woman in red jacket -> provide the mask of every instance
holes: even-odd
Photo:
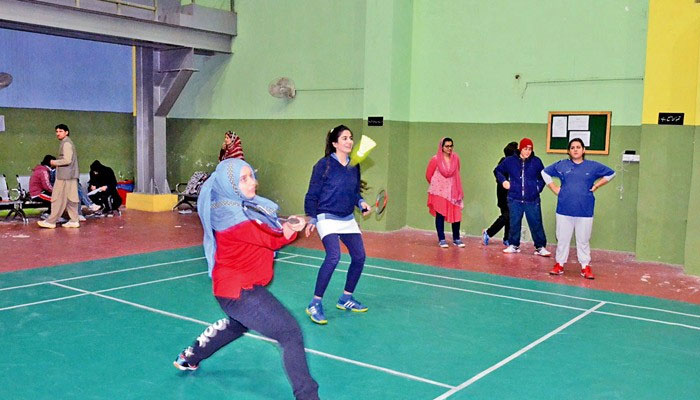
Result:
[[[294,240],[307,223],[300,217],[296,223],[284,222],[281,233],[258,221],[248,219],[242,209],[242,201],[249,201],[276,214],[278,206],[270,200],[256,195],[257,181],[252,167],[243,160],[233,158],[222,161],[202,187],[197,202],[199,216],[203,226],[204,236],[203,244],[213,285],[214,296],[227,316],[207,328],[192,344],[180,353],[174,362],[175,367],[181,370],[196,370],[201,362],[251,329],[277,341],[282,348],[284,367],[297,399],[318,399],[318,386],[309,373],[301,330],[297,322],[289,312],[265,287],[273,278],[274,252]]]

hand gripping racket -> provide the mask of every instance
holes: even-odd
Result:
[[[385,210],[387,205],[388,199],[388,197],[386,193],[386,190],[382,189],[381,189],[377,195],[375,200],[373,212],[375,212],[377,216],[380,216]],[[365,212],[364,208],[362,211]]]
[[[282,223],[287,222],[294,225],[300,223],[301,219],[296,217],[288,218],[277,217],[274,211],[261,206],[253,202],[243,200],[241,204],[241,208],[248,219],[251,220],[256,221],[266,226],[275,233],[283,233]]]

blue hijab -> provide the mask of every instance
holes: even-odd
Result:
[[[241,207],[243,200],[250,201],[275,213],[278,209],[278,205],[269,199],[256,195],[251,198],[246,197],[238,188],[241,170],[245,166],[250,168],[255,179],[254,170],[251,165],[241,159],[231,158],[220,162],[215,170],[201,187],[197,202],[197,210],[204,230],[203,245],[208,265],[209,276],[211,277],[214,266],[214,257],[216,250],[216,243],[213,231],[223,231],[248,220]]]

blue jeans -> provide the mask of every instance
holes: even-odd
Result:
[[[508,199],[510,215],[510,232],[509,243],[517,248],[520,244],[522,219],[524,213],[534,242],[535,248],[546,247],[546,237],[543,226],[541,212],[540,202],[521,202]]]

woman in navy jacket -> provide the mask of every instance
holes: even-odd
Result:
[[[313,230],[317,230],[326,251],[326,256],[319,270],[312,299],[305,311],[313,322],[322,325],[327,323],[322,304],[322,299],[334,271],[340,259],[340,240],[347,246],[351,259],[343,293],[336,304],[336,308],[356,312],[365,312],[369,309],[352,296],[360,277],[365,263],[365,251],[360,230],[353,213],[356,206],[362,211],[363,215],[369,214],[371,208],[361,196],[362,183],[359,166],[350,164],[350,154],[354,145],[352,133],[348,127],[340,125],[327,132],[325,156],[316,163],[313,169],[304,205],[306,214],[312,218],[306,228],[306,237],[310,235]]]
[[[495,168],[494,173],[498,181],[508,192],[508,203],[510,214],[509,246],[504,249],[503,253],[519,253],[522,218],[524,213],[527,220],[536,250],[534,254],[546,257],[552,255],[546,248],[546,237],[542,222],[540,199],[540,193],[546,185],[540,173],[544,168],[543,163],[534,153],[532,140],[524,137],[519,144],[519,154],[507,157]]]

